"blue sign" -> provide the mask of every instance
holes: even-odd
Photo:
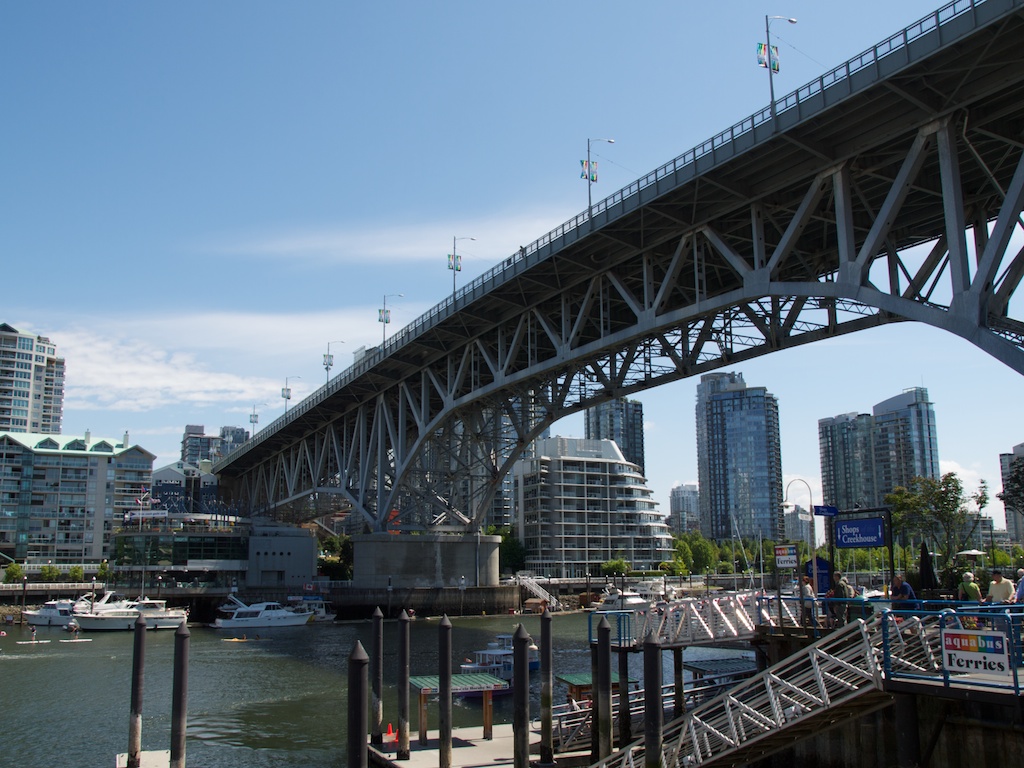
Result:
[[[825,505],[815,505],[813,509],[814,514],[818,516],[824,516],[833,517],[837,516],[839,511],[837,507]]]
[[[844,548],[869,548],[882,547],[886,545],[884,520],[880,518],[868,518],[862,519],[844,520],[835,524],[835,542],[837,547]]]

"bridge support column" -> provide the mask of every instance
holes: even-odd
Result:
[[[894,697],[893,705],[894,719],[894,727],[897,744],[897,768],[918,768],[920,764],[920,739],[916,697],[912,694],[906,694],[896,693]]]

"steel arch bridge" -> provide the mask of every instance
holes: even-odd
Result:
[[[509,258],[424,315],[258,434],[213,468],[229,496],[257,511],[296,521],[347,508],[360,516],[370,530],[479,530],[505,475],[539,434],[558,419],[600,403],[776,351],[888,323],[916,320],[960,336],[1024,374],[1024,324],[1016,294],[1024,269],[1024,250],[1011,243],[1024,207],[1024,0],[957,0],[778,101],[775,118],[767,107],[621,190]]]

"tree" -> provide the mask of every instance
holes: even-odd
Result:
[[[97,570],[96,579],[106,584],[110,580],[112,573],[110,566],[107,560],[103,560]]]
[[[687,575],[691,573],[693,568],[694,558],[691,548],[685,540],[681,539],[676,539],[674,543],[674,548],[672,564],[672,569],[673,575]]]
[[[49,563],[40,568],[40,581],[46,583],[51,583],[59,581],[61,575],[58,567]]]
[[[623,576],[629,573],[631,566],[623,557],[618,559],[610,560],[601,564],[601,573],[605,576]]]
[[[689,543],[693,558],[693,572],[698,573],[704,573],[711,569],[717,564],[719,557],[718,552],[718,548],[713,542],[703,538],[700,534],[696,534],[696,537],[690,540]]]
[[[80,582],[84,581],[84,568],[78,564],[70,568],[68,572],[68,582]]]
[[[987,485],[983,481],[977,492],[969,498],[965,494],[962,482],[956,473],[947,473],[938,480],[921,477],[914,478],[910,488],[899,487],[885,497],[885,502],[892,507],[893,529],[901,532],[904,543],[908,534],[915,533],[926,541],[931,540],[947,559],[947,564],[952,561],[954,553],[970,541],[978,525],[978,518],[973,516],[968,504],[969,500],[978,505],[988,504]]]
[[[19,563],[9,563],[4,570],[4,577],[3,582],[7,584],[22,582],[24,574],[24,570]]]

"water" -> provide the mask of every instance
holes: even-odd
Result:
[[[258,642],[235,643],[222,640],[241,633],[192,626],[190,646],[186,755],[188,768],[287,768],[302,766],[345,767],[347,663],[357,639],[371,652],[371,623],[356,622],[260,630]],[[91,633],[92,643],[59,643],[72,636],[56,628],[39,628],[37,638],[51,643],[19,646],[16,641],[31,639],[28,628],[6,627],[7,637],[0,638],[0,706],[5,764],[107,767],[128,747],[133,641],[131,632]],[[143,750],[169,750],[174,632],[147,633],[142,740]],[[539,641],[541,624],[538,616],[453,618],[453,668],[499,633],[512,632],[519,621]],[[552,625],[555,673],[590,672],[586,614],[556,615]],[[411,675],[437,675],[438,621],[420,619],[411,623]],[[390,721],[397,727],[397,622],[384,624],[384,731]],[[481,725],[480,701],[455,698],[453,708],[454,727]],[[512,696],[495,697],[495,723],[512,722]],[[710,655],[736,656],[736,651],[690,649],[686,658]],[[410,693],[412,739],[417,728],[416,691]],[[642,680],[642,655],[631,657],[631,675]],[[532,688],[531,716],[539,716],[539,684]],[[554,701],[565,701],[565,687],[556,683]],[[437,706],[431,706],[429,727],[436,728]],[[666,655],[666,678],[670,683],[671,663]]]

